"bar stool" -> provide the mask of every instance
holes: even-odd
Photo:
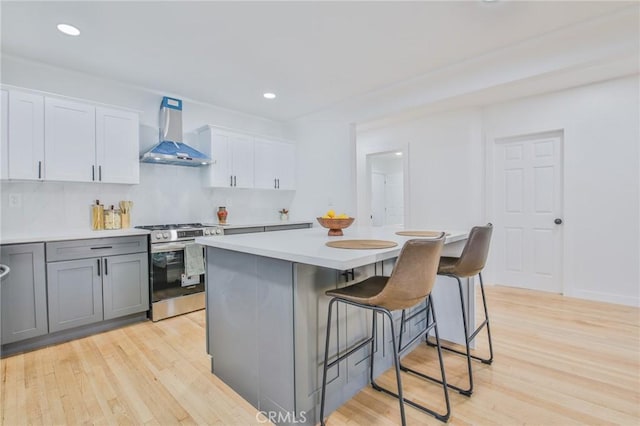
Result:
[[[415,338],[404,346],[396,338],[391,311],[410,308],[428,299],[429,305],[433,303],[430,293],[435,282],[438,264],[444,241],[445,234],[443,233],[436,239],[416,239],[407,241],[403,247],[390,277],[374,276],[363,281],[343,288],[328,291],[324,293],[331,298],[328,308],[328,313],[320,410],[321,424],[325,425],[324,416],[327,375],[327,370],[370,343],[370,380],[373,388],[391,395],[399,399],[402,426],[406,424],[404,402],[431,415],[444,422],[448,420],[451,412],[436,319],[433,311],[432,321],[427,324],[425,330],[417,334]],[[438,413],[404,397],[400,372],[400,354],[414,342],[433,329],[435,334],[435,345],[438,349],[438,355],[442,380],[441,380],[446,406],[446,413]],[[372,311],[372,336],[329,362],[329,347],[333,306],[338,302]],[[374,347],[376,340],[376,321],[377,313],[387,317],[390,323],[395,371],[398,390],[397,394],[378,385],[373,378],[374,364]]]
[[[482,226],[477,226],[472,228],[464,248],[459,258],[453,257],[441,257],[437,274],[456,279],[458,284],[463,323],[465,342],[465,352],[443,345],[442,349],[466,356],[467,360],[468,378],[469,387],[465,389],[449,384],[447,386],[468,397],[473,393],[472,359],[478,360],[485,364],[491,364],[493,360],[493,353],[489,319],[483,283],[481,272],[486,264],[492,232],[492,223]],[[479,277],[484,313],[484,320],[470,335],[468,329],[468,320],[461,279],[475,276]],[[486,325],[487,337],[489,345],[489,358],[484,358],[471,354],[469,345]],[[437,346],[438,342],[434,343],[430,342],[427,335],[427,343],[431,346]],[[438,379],[430,378],[439,383]]]

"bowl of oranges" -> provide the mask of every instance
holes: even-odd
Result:
[[[331,236],[344,236],[342,229],[347,228],[354,222],[355,218],[349,216],[344,213],[337,215],[334,210],[329,210],[326,214],[320,217],[317,217],[319,224],[325,228],[329,228],[328,235]]]

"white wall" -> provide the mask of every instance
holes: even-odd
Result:
[[[355,159],[355,142],[353,128],[348,121],[335,119],[327,120],[313,116],[308,116],[289,123],[290,138],[297,141],[298,151],[298,163],[297,174],[298,190],[291,208],[303,217],[312,218],[320,216],[330,209],[334,209],[338,213],[345,213],[353,217],[356,211],[355,190],[355,172],[353,166]],[[354,226],[362,224],[357,220]]]
[[[564,285],[567,295],[636,306],[640,305],[640,164],[640,129],[639,84],[638,75],[479,108],[424,116],[414,120],[357,132],[358,217],[366,215],[369,204],[366,192],[366,155],[375,152],[384,152],[405,148],[408,152],[408,227],[453,227],[463,229],[491,220],[489,202],[485,201],[486,152],[493,139],[556,130],[564,130]],[[490,266],[486,281],[491,282]]]
[[[405,178],[405,227],[424,227],[458,229],[465,229],[483,220],[482,174],[483,170],[483,151],[478,110],[468,109],[439,114],[372,130],[357,131],[357,161],[358,217],[363,220],[369,216],[369,197],[370,189],[368,185],[367,156],[379,152],[403,151]]]
[[[295,195],[292,191],[282,191],[209,189],[202,186],[201,169],[176,166],[141,164],[139,185],[123,185],[40,182],[2,182],[2,235],[8,235],[25,230],[34,233],[54,227],[58,229],[89,228],[89,206],[96,198],[108,205],[123,200],[133,200],[132,225],[198,221],[216,222],[215,211],[219,205],[226,205],[229,211],[229,223],[277,220],[279,208],[289,208]],[[144,152],[158,141],[158,112],[162,96],[167,95],[180,98],[180,94],[155,92],[93,77],[88,75],[2,55],[2,83],[140,110],[141,132],[140,151]],[[199,147],[193,130],[205,124],[217,125],[282,138],[285,127],[282,123],[184,99],[183,126],[187,143]],[[21,207],[9,207],[8,194],[18,194],[22,199]],[[291,214],[292,220],[300,217],[294,209]]]
[[[483,120],[488,145],[496,138],[555,130],[564,130],[564,222],[563,226],[564,248],[564,279],[565,295],[632,305],[640,306],[640,272],[638,260],[640,253],[639,157],[640,135],[639,76],[634,76],[491,106],[484,109]]]

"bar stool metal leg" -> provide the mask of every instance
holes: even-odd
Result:
[[[411,403],[409,400],[404,399],[402,391],[402,387],[399,352],[396,343],[395,328],[393,325],[393,318],[390,312],[385,309],[380,309],[379,312],[388,317],[390,324],[393,353],[393,359],[396,377],[398,392],[397,394],[380,386],[372,379],[371,384],[374,389],[381,391],[398,398],[400,406],[401,420],[403,426],[406,425],[406,420],[404,406],[404,402]],[[373,352],[372,355],[372,361],[373,359]]]
[[[325,425],[324,416],[325,400],[326,392],[326,385],[328,365],[329,348],[332,311],[333,305],[338,300],[333,297],[329,303],[328,312],[327,325],[325,347],[325,351],[323,369],[323,378],[321,392],[321,398],[320,417],[321,425],[324,426]]]
[[[459,293],[465,340],[465,351],[461,351],[453,348],[442,345],[442,349],[462,355],[467,358],[468,379],[469,385],[465,390],[449,383],[449,387],[466,396],[470,396],[473,392],[472,359],[475,359],[485,364],[491,364],[493,360],[493,352],[491,335],[490,330],[490,325],[482,277],[481,273],[478,273],[479,279],[485,320],[469,335],[468,326],[468,322],[466,306],[464,299],[464,292],[460,278],[458,276],[449,274],[443,275],[451,278],[455,278],[458,284]],[[485,358],[472,354],[470,350],[470,343],[475,339],[478,334],[486,325],[489,348],[489,358]],[[436,345],[429,340],[427,335],[427,343],[430,347]]]
[[[396,339],[396,334],[391,312],[384,308],[367,305],[362,305],[349,301],[334,298],[329,302],[326,339],[325,344],[325,356],[323,370],[320,413],[321,425],[325,425],[324,413],[326,396],[327,370],[366,345],[370,345],[370,377],[372,388],[398,398],[402,425],[406,425],[406,418],[404,404],[406,403],[447,423],[450,416],[450,404],[448,394],[444,367],[439,342],[439,337],[436,330],[437,324],[434,317],[433,327],[436,334],[436,340],[439,352],[439,357],[442,380],[438,382],[443,386],[447,411],[443,414],[434,411],[411,400],[404,398],[402,387],[400,353],[424,334],[422,332],[404,347],[400,347],[401,339]],[[372,310],[372,333],[370,337],[330,362],[328,362],[329,352],[330,332],[333,304],[339,302]],[[391,328],[394,367],[397,381],[398,393],[393,392],[377,384],[374,379],[374,372],[375,346],[377,331],[377,313],[383,314],[383,325],[384,317],[388,317]],[[406,369],[411,372],[427,379],[431,378],[413,370]]]
[[[394,354],[398,354],[398,362],[396,370],[398,370],[412,373],[422,378],[437,382],[443,386],[446,408],[445,414],[439,413],[413,401],[402,397],[401,391],[397,394],[380,386],[372,378],[371,382],[374,389],[381,391],[400,399],[413,407],[431,415],[443,422],[447,422],[450,416],[451,410],[447,387],[446,376],[437,327],[437,322],[434,314],[432,323],[422,332],[404,346],[402,344],[402,335],[399,336],[398,343],[398,349],[395,348],[395,337],[393,328],[393,322],[391,322],[392,334],[394,345]],[[404,366],[401,362],[399,356],[402,352],[411,346],[415,341],[423,336],[423,333],[428,333],[433,327],[436,338],[436,345],[438,349],[438,354],[441,376],[440,380]],[[429,296],[426,302],[427,306],[424,310],[420,310],[407,319],[403,310],[402,315],[401,330],[404,330],[405,322],[420,313],[429,310],[432,302],[431,296]],[[392,321],[390,314],[389,315],[390,321]]]

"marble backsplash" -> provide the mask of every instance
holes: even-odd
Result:
[[[90,229],[90,207],[97,199],[107,207],[113,204],[117,207],[120,200],[132,200],[131,226],[141,225],[194,222],[217,223],[216,212],[219,206],[225,206],[229,212],[228,223],[252,223],[278,220],[280,208],[289,208],[295,195],[295,191],[280,191],[245,189],[204,188],[201,169],[176,166],[140,164],[140,185],[126,185],[91,183],[35,182],[2,182],[1,187],[1,234],[7,236],[14,234],[35,234],[53,229],[64,230]],[[296,219],[295,212],[291,212],[291,218]]]

